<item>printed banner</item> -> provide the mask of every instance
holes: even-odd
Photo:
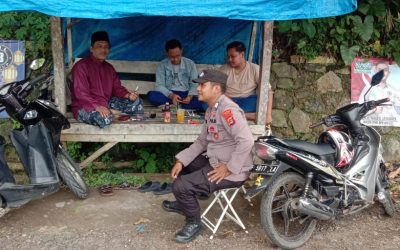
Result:
[[[377,58],[364,59],[360,58],[355,58],[351,66],[351,101],[361,103],[365,101],[382,99],[383,98],[389,97],[390,101],[384,104],[385,106],[378,107],[365,117],[362,121],[363,124],[375,126],[400,126],[400,67],[393,61],[387,59]],[[372,76],[381,70],[384,70],[384,76],[380,83],[369,90]]]
[[[16,81],[23,80],[25,77],[25,55],[24,42],[15,40],[0,40],[0,87],[6,84]],[[0,112],[0,118],[6,118],[9,116],[4,112]]]

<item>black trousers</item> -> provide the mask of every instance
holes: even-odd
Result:
[[[197,197],[199,195],[206,195],[208,196],[214,192],[221,189],[239,187],[243,184],[243,181],[235,182],[227,180],[223,180],[217,184],[208,180],[207,172],[208,173],[213,170],[213,168],[206,157],[202,155],[199,155],[187,166],[183,169],[179,177],[174,182],[172,186],[172,190],[179,206],[186,218],[200,222],[200,209]]]

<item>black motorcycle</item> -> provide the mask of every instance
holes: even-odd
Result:
[[[8,166],[5,160],[5,141],[4,137],[0,136],[0,217],[6,213],[10,208],[17,208],[36,198],[40,198],[58,191],[62,180],[78,198],[83,199],[88,196],[89,191],[82,177],[82,173],[80,168],[71,158],[63,148],[60,142],[61,131],[70,127],[69,122],[64,115],[60,113],[56,106],[52,103],[48,101],[35,98],[31,98],[31,94],[34,89],[39,89],[45,83],[49,81],[49,76],[45,75],[41,75],[31,80],[27,79],[3,85],[0,89],[0,112],[5,110],[10,117],[22,124],[23,130],[13,129],[10,134],[11,140],[17,152],[26,173],[29,179],[29,184],[23,185],[16,184],[13,175]],[[37,70],[44,64],[44,60],[37,59],[33,61],[30,69]]]
[[[321,135],[316,143],[311,143],[299,140],[285,140],[270,136],[259,137],[255,143],[255,153],[263,163],[254,165],[252,172],[259,174],[254,187],[247,191],[247,198],[251,198],[265,190],[261,203],[261,223],[269,239],[276,245],[285,249],[297,248],[306,242],[311,236],[315,228],[317,220],[329,220],[357,212],[373,204],[375,198],[382,204],[386,214],[391,217],[396,211],[389,193],[387,175],[383,159],[379,133],[374,128],[361,124],[361,119],[377,107],[383,105],[390,100],[386,98],[379,100],[350,104],[338,109],[335,114],[329,115],[309,127],[316,127],[323,124],[328,127]],[[383,70],[372,77],[371,87],[376,86],[383,77]]]

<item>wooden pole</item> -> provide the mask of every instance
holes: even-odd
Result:
[[[71,69],[72,69],[73,63],[73,57],[72,52],[73,54],[72,39],[72,27],[71,18],[67,18],[67,37],[68,61],[68,68]]]
[[[253,58],[254,53],[255,41],[257,33],[257,21],[254,21],[252,26],[252,30],[250,38],[249,51],[247,60],[251,62]]]
[[[258,97],[257,99],[256,122],[257,125],[265,125],[266,121],[266,114],[268,102],[269,88],[270,73],[271,65],[272,53],[273,31],[273,21],[263,21],[262,48],[262,55],[260,65],[260,85],[257,92]]]
[[[52,51],[54,67],[54,84],[55,98],[55,102],[59,109],[63,114],[66,114],[66,81],[64,67],[65,69],[64,58],[64,52],[62,32],[62,26],[61,21],[59,17],[50,17],[51,26],[52,46]]]

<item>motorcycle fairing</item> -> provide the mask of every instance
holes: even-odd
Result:
[[[54,151],[51,136],[42,121],[38,123],[38,124],[26,127],[21,131],[13,130],[11,134],[11,138],[23,165],[30,180],[30,184],[44,183],[48,182],[59,181],[55,167],[57,165],[53,151]]]
[[[357,188],[362,199],[370,202],[374,200],[373,199],[375,194],[376,182],[377,179],[380,161],[382,160],[382,156],[380,150],[380,136],[373,128],[369,127],[365,127],[364,132],[365,136],[368,138],[369,142],[367,143],[364,141],[359,142],[356,148],[352,163],[348,170],[344,174],[345,178],[353,185]]]

